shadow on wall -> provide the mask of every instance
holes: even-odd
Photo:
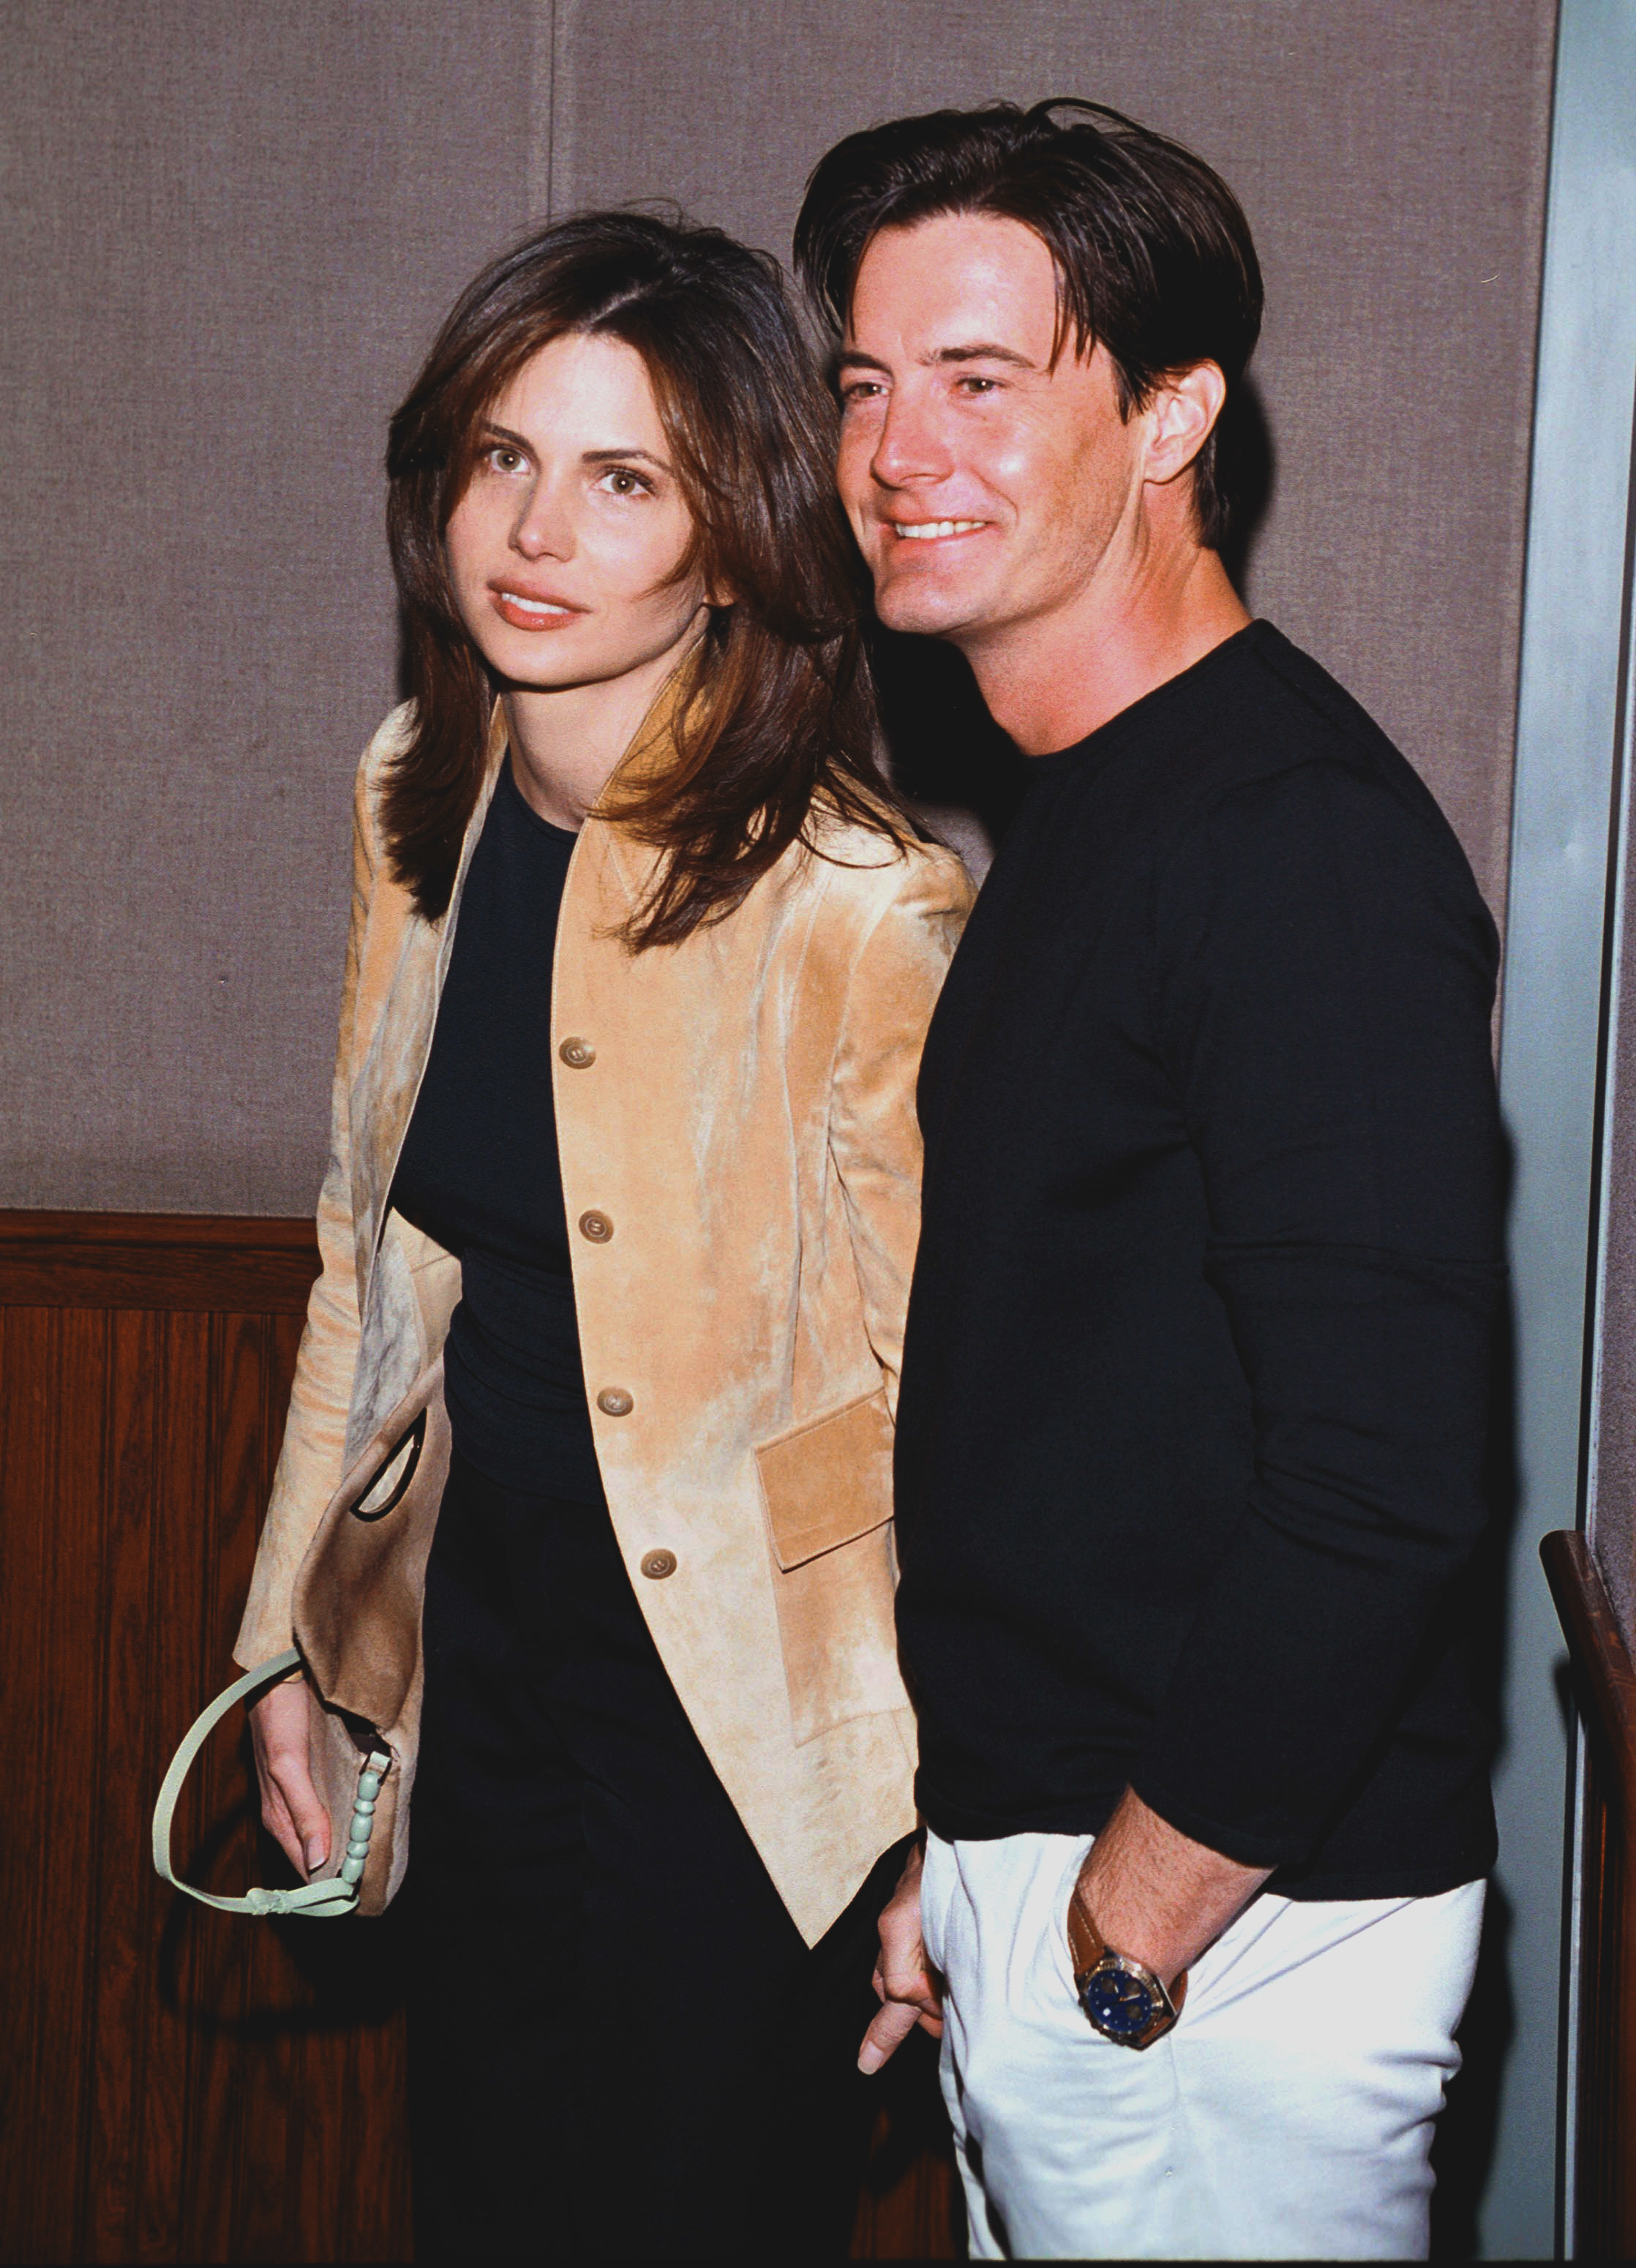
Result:
[[[1516,2025],[1508,1974],[1508,1950],[1514,1926],[1513,1908],[1496,1882],[1490,1882],[1477,1977],[1457,2036],[1463,2064],[1448,2093],[1432,2154],[1437,2184],[1432,2208],[1431,2250],[1434,2260],[1465,2260],[1478,2257],[1480,2209],[1493,2167],[1498,2139],[1501,2083]],[[1510,1576],[1518,1498],[1515,1395],[1515,1321],[1509,1303],[1496,1339],[1492,1381],[1492,1430],[1486,1487],[1490,1522],[1469,1579],[1470,1621],[1479,1704],[1490,1726],[1500,1726],[1507,1665]],[[1516,1163],[1508,1148],[1506,1195],[1508,1217]]]

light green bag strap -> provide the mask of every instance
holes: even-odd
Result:
[[[171,1843],[173,1813],[185,1779],[210,1734],[235,1705],[300,1666],[300,1653],[294,1646],[247,1673],[213,1701],[199,1716],[182,1742],[164,1778],[152,1818],[152,1845],[154,1869],[168,1885],[203,1904],[224,1912],[259,1915],[301,1914],[311,1918],[337,1918],[354,1911],[380,1778],[390,1759],[378,1751],[365,1758],[342,1876],[312,1881],[292,1889],[253,1889],[243,1896],[223,1896],[203,1891],[177,1878],[172,1865]]]

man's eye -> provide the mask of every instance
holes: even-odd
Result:
[[[990,377],[967,376],[958,381],[959,388],[969,396],[979,397],[991,394],[998,389],[998,382]]]
[[[879,396],[884,390],[878,381],[859,381],[851,382],[841,389],[841,398],[844,406],[851,406]]]

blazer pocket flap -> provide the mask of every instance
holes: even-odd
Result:
[[[893,1424],[883,1388],[756,1447],[755,1454],[777,1564],[785,1572],[885,1525],[893,1516]]]

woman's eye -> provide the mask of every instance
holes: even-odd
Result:
[[[642,475],[628,468],[613,468],[605,474],[600,485],[610,493],[623,497],[652,493],[651,485]]]
[[[490,463],[494,469],[504,474],[511,474],[522,468],[525,460],[520,452],[510,446],[497,446],[487,452]]]

